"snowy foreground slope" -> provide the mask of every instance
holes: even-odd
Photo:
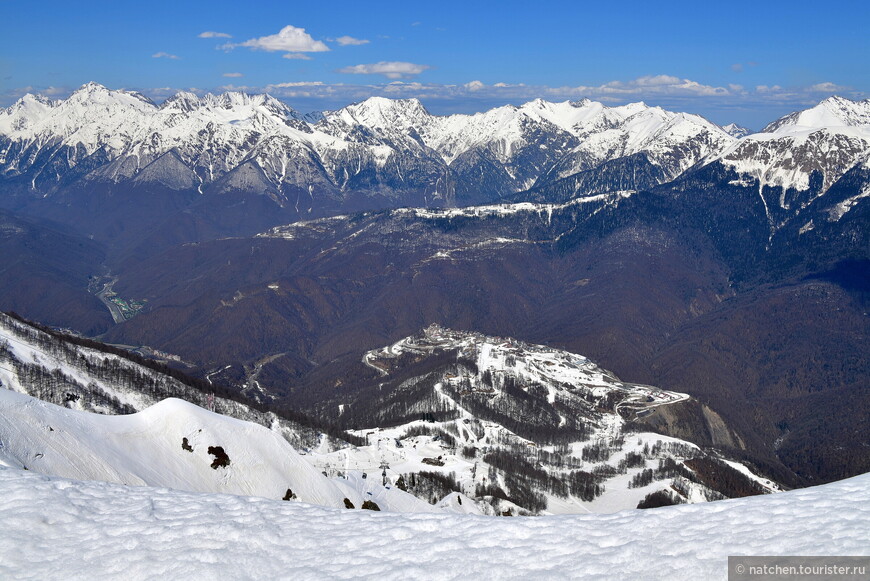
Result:
[[[275,499],[298,500],[328,506],[345,508],[345,498],[359,509],[367,499],[386,510],[425,512],[438,509],[398,489],[388,489],[360,478],[328,479],[302,458],[278,432],[256,424],[213,413],[178,399],[167,399],[139,413],[121,416],[108,416],[67,409],[24,395],[0,389],[0,464],[58,476],[106,481],[135,486],[164,486],[183,490],[252,495]]]
[[[560,516],[498,519],[468,515],[374,513],[219,494],[202,494],[61,479],[10,468],[0,468],[0,577],[22,579],[219,579],[272,578],[299,579],[460,579],[598,578],[604,579],[726,579],[728,555],[867,555],[870,541],[870,474],[827,485],[766,496],[607,515]]]

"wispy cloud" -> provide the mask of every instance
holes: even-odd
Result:
[[[369,64],[361,64],[342,68],[337,70],[337,72],[346,74],[381,75],[391,79],[396,79],[409,78],[418,75],[431,67],[429,65],[417,64],[407,62],[389,61],[381,61],[381,62]]]
[[[342,46],[363,45],[371,43],[366,39],[359,39],[349,36],[344,35],[333,40]]]
[[[198,38],[232,38],[232,35],[225,33],[221,32],[209,31],[204,31],[198,35]]]
[[[285,53],[282,58],[293,60],[312,60],[312,57],[302,53]]]
[[[158,52],[154,54],[153,53],[152,58],[163,58],[173,60],[180,60],[181,57],[180,57],[176,55],[165,52]]]
[[[231,72],[229,73],[223,73],[222,75],[223,77],[232,78],[239,78],[245,76],[241,73],[237,72]]]
[[[838,85],[830,82],[824,82],[810,86],[809,89],[811,92],[826,93],[831,93],[844,92],[849,91],[850,87]]]
[[[299,82],[289,82],[266,85],[266,90],[273,89],[289,88],[306,87],[319,87],[326,86],[326,84],[322,82],[318,81],[306,82],[306,81]]]
[[[758,63],[754,61],[749,61],[745,63],[735,63],[730,66],[731,70],[735,72],[743,72],[746,67],[754,67],[758,66]]]
[[[289,81],[257,86],[240,86],[228,85],[210,88],[212,92],[232,90],[253,93],[267,93],[286,100],[292,107],[321,110],[340,107],[374,96],[421,99],[432,111],[471,113],[510,103],[519,104],[539,97],[552,101],[575,100],[589,98],[613,106],[642,100],[671,110],[699,113],[722,122],[737,121],[744,125],[759,127],[790,112],[813,106],[826,97],[834,94],[853,99],[865,99],[870,95],[832,82],[821,82],[810,85],[787,87],[774,84],[750,87],[734,84],[722,86],[710,85],[675,76],[653,75],[601,84],[557,87],[500,82],[490,84],[475,80],[460,84],[421,83],[415,80],[395,78],[420,73],[425,65],[394,66],[378,67],[378,63],[353,67],[355,74],[379,74],[389,77],[391,81],[376,83],[327,83],[320,81]],[[55,98],[68,96],[74,89],[63,87],[23,87],[0,92],[0,106],[10,105],[26,93],[38,93]],[[182,88],[135,88],[155,101],[161,101]],[[182,89],[202,95],[206,90],[195,88]],[[227,78],[239,78],[242,73],[224,73]]]
[[[593,95],[607,97],[615,96],[654,95],[713,96],[724,96],[731,95],[733,91],[726,87],[717,87],[670,75],[650,75],[627,81],[613,81],[597,86],[580,86],[566,89],[586,95]]]
[[[41,87],[27,86],[10,89],[0,94],[0,106],[8,105],[27,94],[37,94],[46,97],[59,97],[64,98],[73,92],[73,88],[65,86],[61,87],[49,86]]]
[[[328,46],[321,41],[315,39],[302,28],[289,25],[283,28],[276,34],[250,39],[241,43],[229,43],[220,47],[228,50],[238,47],[243,47],[271,52],[285,52],[285,58],[299,58],[303,59],[311,57],[288,55],[315,52],[325,52],[330,50]]]

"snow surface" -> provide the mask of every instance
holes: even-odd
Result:
[[[863,199],[870,197],[870,185],[865,185],[860,194],[858,194],[843,201],[835,205],[828,210],[829,216],[829,221],[839,221],[840,218],[847,213]]]
[[[869,555],[870,542],[870,474],[827,485],[767,496],[614,514],[553,517],[503,518],[457,515],[374,513],[219,494],[203,494],[62,479],[11,468],[0,468],[0,577],[20,579],[260,579],[541,579],[545,578],[707,580],[726,579],[728,555]]]
[[[328,479],[306,460],[276,431],[257,424],[220,415],[178,399],[167,399],[139,413],[120,416],[108,416],[64,408],[4,389],[0,389],[0,463],[45,474],[137,486],[160,486],[199,492],[223,492],[282,499],[289,488],[298,500],[342,508],[346,497],[359,508],[365,500],[374,500],[382,509],[424,512],[438,510],[429,504],[395,488],[388,489],[357,474],[347,479]],[[216,467],[212,464],[219,456],[212,451],[221,448],[229,460],[229,465]]]

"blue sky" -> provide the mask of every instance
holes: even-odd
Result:
[[[30,2],[0,0],[0,106],[9,105],[26,91],[61,97],[87,81],[140,91],[158,101],[180,89],[217,92],[232,89],[271,93],[301,111],[337,108],[372,95],[420,98],[432,113],[471,112],[540,97],[555,101],[587,97],[612,105],[642,100],[665,108],[702,114],[718,123],[737,122],[755,129],[780,116],[834,94],[861,99],[870,97],[870,7],[863,1],[824,3],[741,1],[719,4],[698,1],[669,3],[509,1],[486,5],[472,0],[423,3],[399,2],[191,2],[56,1]]]

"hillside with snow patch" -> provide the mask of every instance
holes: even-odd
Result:
[[[338,475],[360,471],[382,475],[433,502],[452,489],[476,500],[487,513],[551,514],[616,511],[639,507],[651,494],[673,504],[702,502],[749,494],[763,494],[782,490],[775,482],[759,476],[740,462],[725,460],[720,451],[650,431],[648,422],[668,407],[690,424],[694,413],[713,418],[711,410],[698,412],[688,395],[625,382],[581,356],[548,347],[432,326],[392,345],[366,353],[362,361],[381,375],[375,406],[368,390],[338,408],[339,421],[364,427],[351,431],[368,445],[308,456],[326,473]]]

